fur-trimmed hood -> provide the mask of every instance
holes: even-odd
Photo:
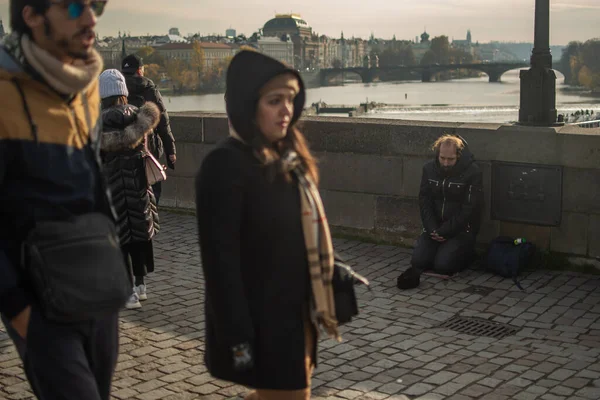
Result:
[[[130,105],[122,105],[113,107],[103,110],[102,115],[103,125],[102,150],[106,152],[115,152],[129,150],[135,148],[141,144],[145,136],[152,132],[158,124],[160,119],[160,113],[158,107],[153,103],[147,102],[140,108]]]

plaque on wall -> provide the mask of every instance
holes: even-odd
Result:
[[[559,166],[503,162],[492,162],[491,219],[545,226],[557,226],[561,224],[562,208],[562,184],[563,168]]]

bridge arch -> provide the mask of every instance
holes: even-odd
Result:
[[[433,73],[458,69],[463,69],[481,72],[487,75],[490,83],[500,82],[502,75],[512,70],[526,68],[529,66],[525,63],[521,64],[503,64],[493,63],[487,64],[457,64],[441,66],[436,66],[430,69]]]
[[[321,86],[328,86],[331,79],[340,76],[344,76],[349,74],[354,75],[358,75],[363,83],[368,80],[367,73],[360,68],[332,68],[330,69],[322,69],[320,73],[320,80]]]
[[[508,62],[504,63],[483,63],[461,64],[452,64],[442,65],[436,64],[412,66],[385,66],[377,68],[363,68],[359,67],[345,68],[337,68],[321,69],[320,76],[320,82],[322,86],[327,86],[331,78],[341,74],[352,73],[360,76],[363,83],[368,83],[372,82],[378,78],[385,78],[385,76],[393,71],[405,71],[412,74],[414,73],[421,74],[422,82],[430,82],[435,74],[445,71],[460,69],[473,70],[485,73],[488,77],[490,82],[500,82],[502,77],[506,72],[517,69],[525,69],[530,68],[529,63],[523,62]],[[552,66],[556,71],[561,72],[555,68],[556,64]]]

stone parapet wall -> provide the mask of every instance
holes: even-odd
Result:
[[[436,138],[445,133],[459,134],[467,140],[484,173],[485,201],[484,219],[478,241],[485,242],[500,234],[525,237],[543,248],[559,252],[591,257],[600,257],[600,129],[584,129],[567,126],[559,128],[538,128],[496,124],[467,124],[388,120],[313,117],[304,119],[302,128],[319,161],[322,175],[321,189],[330,223],[343,232],[412,245],[421,230],[417,199],[423,164],[433,156],[429,148]],[[492,165],[493,161],[500,161],[551,165],[563,167],[562,223],[557,227],[538,226],[494,220],[490,218]],[[169,172],[169,179],[165,182],[161,202],[165,206],[188,209],[195,207],[193,180],[204,155],[228,134],[227,120],[223,114],[188,114],[173,114],[170,121],[177,140],[178,158],[177,169]]]

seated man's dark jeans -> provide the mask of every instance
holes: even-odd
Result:
[[[447,239],[445,242],[438,242],[432,239],[428,233],[423,233],[419,238],[413,252],[411,263],[412,267],[420,273],[428,271],[443,275],[452,275],[467,268],[473,257],[475,245],[475,237],[472,233],[464,232],[452,238]]]

